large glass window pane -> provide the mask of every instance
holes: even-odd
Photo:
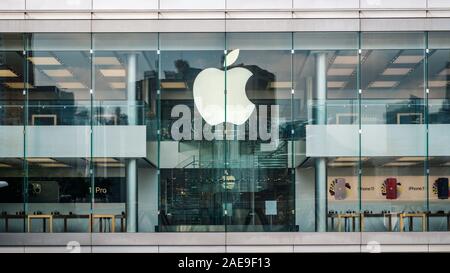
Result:
[[[448,231],[449,229],[447,218],[450,208],[448,184],[448,180],[450,177],[449,165],[450,167],[449,147],[447,138],[450,124],[450,84],[449,80],[450,74],[450,33],[446,32],[430,32],[428,38],[429,49],[428,60],[428,86],[429,90],[428,109],[429,132],[428,137],[429,169],[428,188],[429,208],[430,212],[429,217],[429,231]]]
[[[24,169],[25,163],[23,159],[24,155],[23,145],[24,137],[23,133],[25,97],[23,93],[24,71],[25,59],[23,53],[24,49],[23,34],[1,34],[0,39],[0,147],[0,232],[23,232],[25,222],[23,196],[25,192],[24,187],[25,180],[24,173]]]
[[[362,208],[366,215],[365,231],[418,231],[425,228],[423,221],[427,209],[426,194],[427,189],[425,168],[426,148],[425,101],[426,97],[424,79],[424,58],[425,50],[424,33],[362,33],[361,40],[362,51],[361,58],[361,114]]]
[[[227,33],[226,84],[226,106],[225,110],[227,147],[226,148],[226,170],[231,182],[227,184],[225,202],[229,207],[226,218],[227,231],[291,231],[295,230],[294,213],[294,175],[292,167],[292,132],[291,94],[292,84],[291,59],[292,35],[288,33]]]
[[[359,198],[360,192],[358,171],[359,165],[359,112],[357,78],[358,72],[358,33],[345,32],[339,33],[294,33],[294,47],[295,51],[294,64],[295,89],[294,102],[295,152],[296,181],[298,189],[297,200],[297,220],[301,231],[359,231]]]
[[[90,99],[91,77],[90,34],[80,34],[36,33],[29,35],[27,43],[26,58],[26,65],[27,76],[24,87],[27,91],[28,99],[25,149],[27,169],[27,226],[28,232],[89,232],[89,215],[91,211],[91,176],[89,160],[90,156]]]
[[[223,67],[225,42],[223,33],[175,33],[171,34],[160,34],[160,48],[161,52],[160,61],[161,114],[159,165],[160,173],[159,208],[159,231],[224,231],[224,217],[228,210],[230,205],[224,197],[224,192],[228,185],[227,181],[232,174],[226,175],[224,168],[225,159],[224,140],[224,112],[220,106],[223,99],[225,81]],[[214,118],[214,123],[208,118]],[[210,101],[220,102],[215,104]]]
[[[96,232],[114,231],[119,232],[149,232],[154,231],[157,224],[157,176],[156,167],[157,142],[156,138],[157,124],[157,95],[158,61],[157,53],[158,43],[158,34],[130,33],[123,34],[113,33],[98,33],[93,35],[93,109],[92,124],[93,130],[92,157],[91,161],[94,171],[94,187],[95,191],[93,229]]]

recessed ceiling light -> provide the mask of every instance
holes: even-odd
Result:
[[[117,58],[115,57],[94,57],[94,64],[97,65],[119,65],[121,64]]]
[[[425,157],[401,157],[396,160],[397,161],[424,161],[425,159]],[[433,157],[428,158],[430,159]]]
[[[269,87],[272,88],[290,88],[288,89],[292,88],[292,82],[288,81],[277,81],[275,82],[270,82]]]
[[[439,75],[443,76],[450,75],[450,69],[446,68],[442,70],[439,74]]]
[[[71,72],[69,70],[65,69],[55,69],[53,70],[42,70],[45,74],[51,77],[71,77],[73,76]]]
[[[61,163],[40,163],[42,164],[37,165],[41,167],[54,168],[62,168],[69,167],[68,165]]]
[[[124,82],[110,82],[109,84],[111,88],[116,89],[125,89],[126,87],[126,83]]]
[[[339,157],[334,160],[336,162],[353,162],[357,161],[356,162],[360,160],[360,158],[358,157]],[[361,157],[361,161],[365,161],[369,159],[368,157]]]
[[[28,60],[32,62],[35,65],[61,65],[61,64],[56,58],[52,57],[28,57]]]
[[[161,88],[166,89],[186,89],[187,87],[186,83],[184,82],[161,82]]]
[[[333,163],[329,163],[328,166],[335,167],[350,167],[355,166],[358,164],[355,162],[331,162]]]
[[[396,81],[376,81],[369,84],[369,88],[391,88],[395,86],[398,82]]]
[[[356,56],[336,56],[336,57],[333,63],[336,64],[357,64],[358,62],[358,57]]]
[[[398,56],[394,61],[393,63],[400,64],[410,64],[419,63],[424,57],[421,55],[401,55],[403,56]]]
[[[91,161],[97,163],[111,163],[120,162],[116,159],[114,158],[105,158],[97,157],[99,158],[95,157],[97,158],[86,158],[86,160]]]
[[[80,82],[58,82],[57,84],[60,88],[65,89],[85,89],[86,87]]]
[[[393,76],[404,75],[408,74],[411,70],[411,68],[387,68],[382,74],[382,75],[389,76]]]
[[[27,161],[31,163],[53,163],[57,161],[51,158],[26,158],[26,162]]]
[[[441,164],[441,166],[450,166],[450,162],[446,162],[446,163]]]
[[[340,81],[328,81],[327,83],[327,87],[330,88],[343,88],[346,84],[348,82]]]
[[[444,81],[432,80],[434,81],[429,81],[428,84],[429,87],[434,88],[442,87],[446,87],[449,83],[448,81]]]
[[[327,71],[327,75],[330,76],[349,76],[353,74],[354,70],[353,68],[331,68]]]
[[[125,70],[123,69],[100,69],[101,74],[106,77],[124,77],[126,74]]]
[[[11,168],[12,166],[8,164],[2,163],[0,163],[0,168]]]
[[[17,75],[12,71],[8,69],[0,69],[0,77],[17,77]]]
[[[14,89],[19,89],[30,88],[28,89],[34,88],[33,86],[28,83],[18,82],[7,82],[3,83],[9,88]]]
[[[392,162],[384,164],[384,166],[392,167],[409,166],[417,165],[419,163],[415,162]]]
[[[126,166],[122,163],[97,163],[96,166],[101,167],[124,167]]]

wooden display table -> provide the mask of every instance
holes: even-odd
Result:
[[[112,214],[91,214],[90,217],[90,227],[89,232],[92,232],[95,219],[99,219],[99,232],[103,232],[103,220],[110,220],[110,230],[113,234],[115,231],[115,223],[116,215]]]
[[[384,212],[382,213],[361,213],[361,229],[359,230],[364,231],[365,229],[365,218],[387,218],[388,220],[388,230],[389,232],[393,231],[392,221],[392,217],[398,215],[398,213],[388,213]]]
[[[46,232],[46,220],[49,220],[49,232],[52,233],[53,231],[53,215],[43,214],[39,215],[29,215],[27,216],[28,228],[28,232],[31,232],[32,224],[32,220],[35,219],[42,219],[43,223],[43,231]]]
[[[409,218],[409,231],[413,231],[413,219],[416,218],[421,218],[422,220],[422,231],[426,231],[426,227],[427,223],[426,216],[428,214],[419,212],[417,213],[400,213],[399,218],[399,228],[400,232],[403,232],[404,228],[404,220],[405,218]]]

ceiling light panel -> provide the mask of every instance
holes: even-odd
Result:
[[[435,80],[433,81],[429,81],[428,83],[428,87],[435,88],[441,87],[445,87],[447,86],[449,82],[447,81],[441,81]]]
[[[161,82],[161,88],[166,89],[186,89],[187,87],[186,83],[184,82]]]
[[[70,166],[62,163],[42,163],[38,165],[41,167],[54,168],[65,168]]]
[[[17,75],[12,71],[8,69],[0,69],[0,77],[17,77]]]
[[[423,161],[426,159],[423,157],[401,157],[396,160],[397,161]],[[430,160],[433,157],[429,157]]]
[[[387,76],[395,76],[404,75],[408,74],[411,70],[411,68],[387,68],[382,74],[382,75]]]
[[[288,89],[292,88],[292,82],[288,81],[282,82],[284,81],[278,81],[276,82],[270,82],[269,87],[272,88],[290,88]]]
[[[336,57],[333,63],[335,64],[352,65],[356,65],[358,62],[358,57],[356,56],[336,56]]]
[[[327,73],[328,76],[349,76],[353,74],[354,70],[353,68],[330,68]]]
[[[115,57],[94,57],[94,64],[97,65],[119,65],[121,64],[117,58]]]
[[[343,88],[346,84],[346,82],[342,81],[328,81],[327,83],[327,87],[330,88]]]
[[[396,81],[376,81],[369,84],[369,88],[391,88],[397,85],[398,82]]]
[[[31,163],[53,163],[57,161],[51,158],[26,158],[26,162],[27,161]]]
[[[34,88],[33,86],[28,83],[18,82],[6,82],[4,83],[8,88],[13,89],[19,89],[30,88],[28,89]]]
[[[112,89],[125,89],[126,87],[126,83],[124,82],[110,82],[109,84]]]
[[[80,82],[58,82],[57,84],[60,88],[65,89],[85,89],[86,87]]]
[[[47,76],[52,77],[72,77],[73,75],[69,70],[65,69],[55,69],[51,70],[43,70],[41,71],[47,75]]]
[[[416,162],[390,162],[392,163],[388,163],[384,164],[384,166],[393,167],[411,166],[419,164]]]
[[[126,75],[126,71],[123,69],[100,69],[100,73],[105,77],[125,77]]]
[[[393,63],[398,64],[415,64],[421,62],[424,57],[421,55],[401,55],[403,56],[398,56],[394,61]]]
[[[32,62],[35,65],[61,65],[61,64],[56,58],[52,57],[28,57],[28,60]]]

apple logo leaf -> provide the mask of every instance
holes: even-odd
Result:
[[[224,67],[226,67],[232,65],[237,59],[239,55],[239,49],[235,49],[228,53],[224,61]]]

